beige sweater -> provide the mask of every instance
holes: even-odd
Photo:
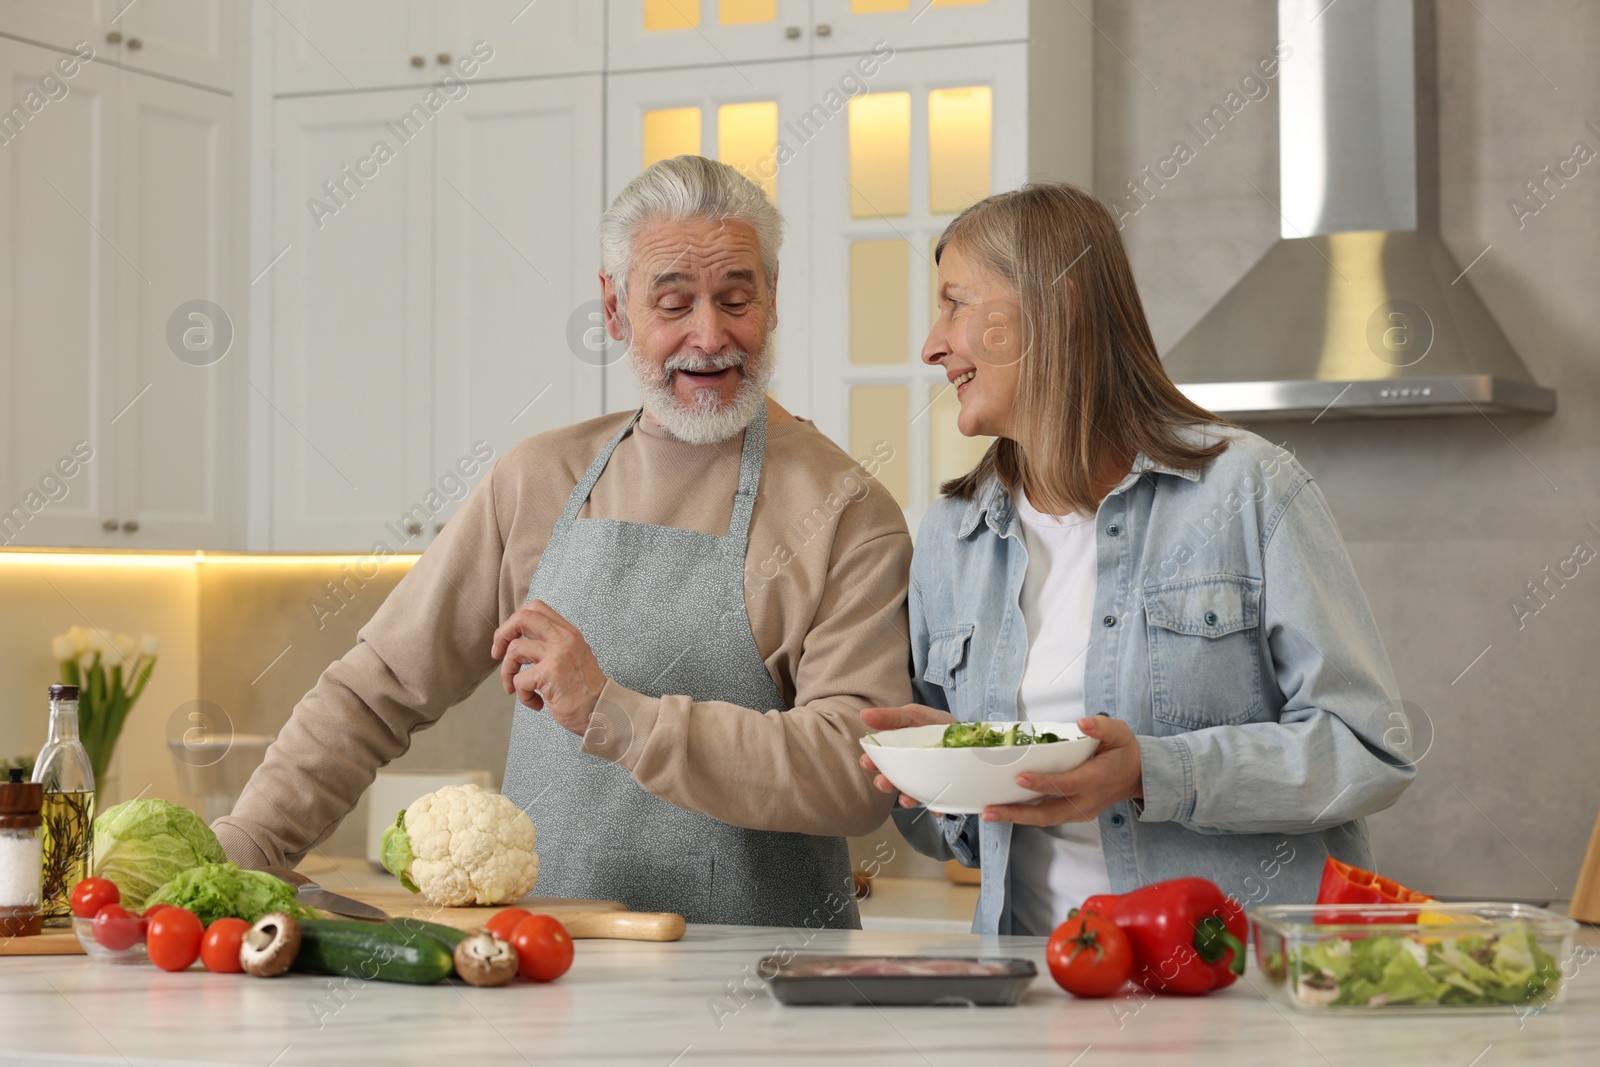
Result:
[[[677,696],[649,697],[609,683],[600,700],[625,711],[629,729],[590,730],[582,750],[623,765],[643,788],[683,808],[749,828],[836,835],[869,833],[886,818],[892,797],[876,791],[858,765],[861,707],[901,705],[911,700],[906,600],[911,544],[900,510],[888,493],[814,426],[772,405],[761,487],[753,513],[746,567],[746,605],[757,648],[791,710],[753,709]],[[382,767],[408,750],[412,733],[433,723],[499,666],[490,656],[493,630],[521,606],[555,521],[584,470],[632,413],[615,413],[527,439],[505,454],[359,634],[356,647],[328,668],[295,709],[230,815],[214,825],[227,856],[247,868],[295,863],[337,828]],[[731,517],[742,436],[715,446],[690,446],[643,419],[615,451],[582,514],[725,534]]]

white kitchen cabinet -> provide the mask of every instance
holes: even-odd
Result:
[[[810,253],[803,222],[808,215],[811,192],[808,140],[826,119],[808,115],[811,99],[807,63],[747,63],[731,66],[612,75],[608,80],[606,203],[651,162],[681,154],[700,154],[729,163],[769,190],[786,221],[786,239],[780,255],[778,290],[777,368],[770,391],[785,405],[802,412],[811,394],[811,316],[809,306]],[[631,372],[619,351],[611,353],[616,360],[607,370],[606,406],[609,411],[638,406],[638,396]]]
[[[422,125],[410,119],[415,90],[289,98],[275,104],[275,246],[289,249],[273,271],[272,393],[255,398],[272,424],[272,548],[280,550],[421,550],[455,507],[456,464],[482,439],[499,454],[530,433],[600,414],[600,370],[574,357],[565,340],[568,318],[597,289],[594,226],[600,206],[599,78],[587,76],[477,86]]]
[[[237,399],[236,359],[179,358],[168,345],[168,319],[191,299],[234,305],[231,265],[232,134],[228,97],[96,63],[82,64],[72,77],[62,77],[60,52],[0,40],[0,80],[10,101],[24,101],[46,72],[55,72],[67,90],[19,127],[0,152],[0,224],[6,227],[0,279],[0,371],[6,382],[4,410],[0,414],[0,499],[21,504],[28,517],[0,533],[10,544],[134,548],[231,547],[236,530],[230,466]],[[31,509],[57,484],[49,475],[80,440],[94,453],[64,484],[61,498]]]
[[[118,252],[113,224],[116,204],[117,86],[124,72],[89,62],[63,81],[68,95],[45,104],[21,126],[9,116],[0,133],[0,324],[0,505],[0,543],[12,545],[95,545],[111,542],[101,531],[102,522],[113,517],[114,457],[108,446],[109,419],[117,413],[115,379],[119,342],[115,298],[123,274],[138,276]],[[0,39],[0,89],[8,106],[46,98],[38,87],[45,76],[61,77],[61,53]],[[94,452],[87,464],[67,463],[74,476],[59,480],[56,468],[81,440]]]
[[[8,0],[0,12],[0,32],[67,50],[83,40],[93,47],[98,57],[136,70],[216,88],[231,89],[234,85],[235,57],[237,0],[61,0]]]
[[[237,313],[234,249],[237,214],[234,210],[232,102],[228,96],[129,73],[124,78],[118,122],[118,239],[121,250],[138,269],[118,271],[119,369],[116,398],[130,405],[110,427],[109,440],[116,459],[116,509],[123,543],[139,547],[218,549],[236,547],[238,489],[234,469],[243,396],[242,356],[235,350],[233,315]]]
[[[251,407],[271,424],[272,548],[280,550],[370,549],[381,538],[400,551],[384,524],[399,519],[431,481],[433,168],[437,127],[401,124],[416,94],[409,90],[282,99],[274,106],[273,246],[284,254],[271,270],[273,358],[269,385],[252,385]]]
[[[432,43],[432,2],[421,0],[274,0],[271,23],[274,36],[274,93],[345,91],[424,83],[439,76],[435,71],[436,57],[426,51]]]
[[[603,66],[604,4],[591,0],[426,0],[275,0],[274,92],[278,95],[346,91],[431,84],[453,70],[460,77],[462,56],[475,55],[483,62],[471,77],[497,79],[599,72]]]
[[[942,371],[922,364],[919,355],[936,311],[933,244],[959,211],[993,192],[1018,187],[1028,174],[1026,46],[1015,44],[895,54],[873,81],[873,92],[825,129],[814,145],[809,242],[812,248],[813,378],[811,418],[853,456],[879,458],[878,478],[916,518],[938,491],[934,483],[967,470],[986,444],[955,432],[955,398]],[[825,90],[829,60],[816,60],[817,92]]]
[[[498,79],[587,73],[598,74],[604,66],[606,5],[595,0],[450,0],[437,0],[434,6],[432,40],[435,64],[439,53],[458,56],[468,53],[479,41],[493,48],[493,58],[482,65],[481,77]]]
[[[813,52],[816,56],[853,54],[869,51],[881,41],[898,51],[943,46],[962,46],[1023,40],[1028,36],[1030,7],[1071,7],[1067,0],[1012,0],[811,0]],[[1076,0],[1080,7],[1087,9],[1091,0]]]
[[[749,65],[778,59],[805,59],[811,54],[810,0],[609,0],[607,71],[626,71],[676,67],[723,68],[736,72]]]
[[[434,177],[434,485],[484,441],[500,457],[524,437],[600,414],[602,370],[598,356],[568,336],[599,297],[597,223],[603,204],[600,76],[591,75],[479,86],[440,125]],[[446,482],[443,509],[428,519],[430,535],[456,509]]]

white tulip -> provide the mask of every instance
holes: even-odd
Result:
[[[93,670],[97,657],[95,653],[90,652],[86,652],[79,656],[79,665],[82,671],[86,674]]]
[[[80,655],[89,650],[89,643],[90,632],[86,627],[75,625],[70,627],[67,634],[73,641],[76,653]]]
[[[139,648],[139,641],[132,636],[124,633],[119,633],[114,636],[113,643],[116,651],[122,660],[131,662],[138,652]]]
[[[142,654],[147,656],[154,657],[159,654],[160,646],[160,642],[159,638],[151,634],[145,634],[142,638],[139,649]]]
[[[59,662],[71,661],[77,657],[77,651],[75,642],[70,635],[56,635],[52,640],[51,646],[54,659]]]
[[[89,634],[87,642],[87,651],[102,654],[109,650],[109,644],[103,634],[99,630],[94,630]]]

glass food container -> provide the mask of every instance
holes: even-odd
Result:
[[[1358,906],[1274,905],[1250,910],[1257,964],[1268,994],[1298,1009],[1328,1013],[1381,1014],[1412,1012],[1509,1011],[1524,1015],[1559,1008],[1565,996],[1565,976],[1570,978],[1575,921],[1551,911],[1519,904],[1481,903],[1454,904],[1425,903]]]
[[[44,792],[40,785],[23,781],[21,768],[10,768],[8,782],[0,784],[0,935],[7,938],[38,935],[41,931],[40,913],[43,851],[41,810]]]

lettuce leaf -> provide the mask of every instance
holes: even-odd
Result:
[[[234,917],[253,923],[270,912],[284,912],[298,919],[317,917],[317,913],[297,900],[292,886],[264,872],[242,870],[233,862],[205,864],[182,872],[151,895],[148,904],[168,904],[192,910],[207,927],[218,918]]]
[[[385,829],[380,842],[380,850],[383,866],[397,876],[403,887],[413,893],[420,891],[410,877],[410,866],[414,858],[410,837],[405,824],[405,810],[401,810],[394,823]]]

